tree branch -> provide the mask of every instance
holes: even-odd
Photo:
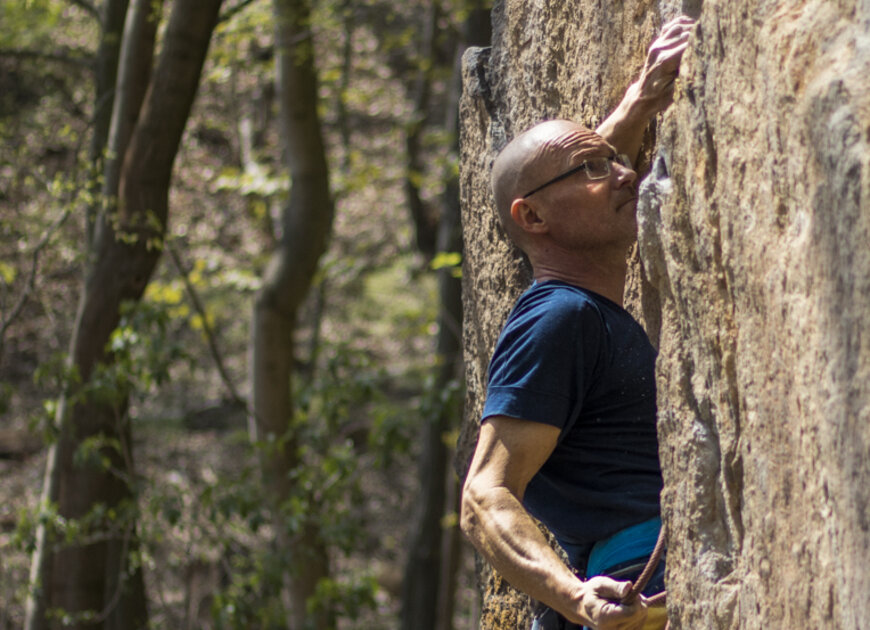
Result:
[[[39,59],[67,64],[93,71],[95,60],[92,54],[84,50],[78,49],[63,49],[58,52],[47,52],[38,50],[20,49],[0,49],[0,57],[5,57],[27,59]]]
[[[60,216],[45,232],[31,254],[32,262],[31,270],[22,292],[17,302],[7,317],[3,318],[2,323],[0,323],[0,360],[2,360],[5,334],[13,322],[19,317],[31,294],[35,288],[35,281],[39,264],[39,257],[42,251],[48,244],[51,238],[54,234],[65,222],[71,214],[71,210],[68,207]]]
[[[227,9],[226,12],[219,16],[218,23],[222,23],[228,21],[247,7],[258,0],[241,0],[238,4],[234,6]]]
[[[247,402],[237,391],[226,369],[215,339],[214,332],[209,324],[206,311],[195,288],[189,279],[189,275],[183,264],[177,251],[168,238],[165,242],[165,246],[182,281],[189,298],[195,310],[201,319],[209,350],[221,378],[228,390],[234,402],[247,409]]]

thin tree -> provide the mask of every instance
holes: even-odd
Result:
[[[201,71],[221,0],[174,0],[156,69],[150,71],[160,2],[135,0],[126,17],[108,144],[111,149],[105,172],[105,207],[95,220],[87,272],[77,311],[70,352],[70,368],[78,376],[61,398],[56,419],[58,436],[49,453],[42,501],[43,509],[56,508],[59,519],[50,519],[38,528],[26,618],[26,629],[71,628],[137,629],[148,626],[142,569],[129,561],[137,546],[136,503],[127,401],[129,393],[122,388],[108,397],[92,380],[114,359],[106,344],[120,320],[122,303],[140,299],[159,258],[168,218],[168,194],[173,164],[200,79]],[[83,535],[61,543],[56,522],[81,524]],[[127,8],[122,3],[105,7],[106,14]],[[98,95],[98,114],[104,94]]]
[[[283,518],[283,507],[295,490],[290,474],[300,465],[298,437],[292,428],[295,409],[292,384],[294,365],[294,334],[298,312],[312,283],[319,259],[326,248],[334,211],[330,191],[326,155],[317,108],[317,84],[310,24],[310,6],[308,0],[274,0],[277,71],[277,93],[284,159],[291,181],[290,196],[282,211],[279,242],[264,273],[263,284],[254,302],[251,343],[251,375],[253,402],[251,429],[253,439],[271,445],[261,451],[264,486],[271,500],[278,550],[287,556],[282,597],[293,630],[309,627],[306,608],[320,581],[330,575],[327,548],[319,534],[314,513],[292,523]],[[319,629],[330,626],[328,615],[321,615],[314,622]]]
[[[403,583],[401,625],[402,630],[428,630],[451,627],[459,544],[458,531],[446,512],[453,510],[457,492],[456,479],[448,466],[449,450],[445,436],[458,424],[460,407],[462,362],[461,333],[462,312],[461,281],[452,266],[446,266],[438,270],[439,306],[432,408],[422,420],[418,474],[420,487],[409,543]],[[458,107],[461,80],[460,59],[468,45],[488,45],[490,34],[488,2],[476,0],[469,3],[460,41],[455,46],[452,76],[443,126],[452,136],[451,153],[458,159],[459,143]],[[428,103],[436,52],[433,31],[439,12],[438,2],[432,2],[422,49],[429,62],[423,64],[415,88],[417,116],[407,143],[411,170],[422,168],[419,157],[420,137]],[[438,226],[432,244],[439,253],[462,254],[458,174],[449,166],[445,174]],[[409,177],[405,186],[409,199],[418,234],[417,244],[425,254],[426,241],[418,236],[426,231],[426,217],[420,210],[419,191],[413,185],[414,178]]]
[[[93,126],[88,156],[88,160],[94,173],[101,172],[104,167],[114,108],[116,83],[122,42],[124,38],[124,28],[130,0],[107,0],[103,5],[100,15],[101,37],[94,66],[95,72],[95,84]],[[86,229],[89,246],[92,239],[100,204],[100,178],[93,177],[89,185],[95,201],[88,207],[86,219]],[[150,63],[152,55],[148,54],[147,59]],[[115,189],[112,194],[118,194]],[[153,42],[149,50],[153,49]]]

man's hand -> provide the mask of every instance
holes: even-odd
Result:
[[[666,109],[673,102],[674,82],[678,74],[681,60],[688,43],[689,33],[695,22],[686,16],[681,16],[667,23],[659,36],[650,46],[645,64],[638,80],[632,87],[636,87],[636,99],[646,117],[650,117]]]
[[[597,630],[641,630],[647,615],[647,606],[643,597],[638,598],[633,604],[625,605],[619,603],[625,596],[631,588],[631,583],[618,581],[605,577],[598,576],[582,582],[578,597],[578,615],[582,624],[589,625]]]

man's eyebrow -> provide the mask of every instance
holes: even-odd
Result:
[[[605,145],[606,146],[594,147],[585,147],[571,152],[570,158],[572,161],[577,160],[577,162],[590,158],[603,157],[614,157],[619,153],[610,147]]]

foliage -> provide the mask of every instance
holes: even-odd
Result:
[[[180,360],[190,358],[182,345],[168,334],[175,314],[170,306],[145,300],[140,303],[122,305],[122,316],[120,324],[111,335],[107,350],[112,353],[114,359],[110,367],[100,369],[95,377],[91,379],[91,388],[109,400],[121,393],[142,398],[149,395],[170,378],[170,368]]]
[[[435,255],[430,263],[431,269],[436,270],[449,268],[452,276],[457,278],[461,277],[461,269],[462,255],[458,252],[440,252]]]
[[[242,431],[244,411],[226,405],[227,392],[205,343],[206,321],[233,380],[244,394],[250,303],[269,249],[282,230],[273,220],[290,183],[280,175],[280,154],[270,98],[274,69],[271,8],[268,0],[255,0],[218,25],[201,89],[174,173],[169,242],[190,269],[177,269],[165,259],[138,307],[127,309],[107,349],[117,361],[85,386],[65,358],[85,256],[84,217],[93,174],[85,156],[95,107],[91,61],[98,39],[98,21],[78,4],[54,0],[0,1],[0,141],[16,150],[0,154],[0,306],[8,314],[35,267],[35,284],[20,315],[9,328],[0,362],[0,410],[14,427],[30,424],[49,441],[56,438],[56,395],[65,390],[117,402],[132,393],[127,414],[134,427],[138,476],[139,508],[113,517],[138,519],[144,548],[132,561],[144,563],[157,627],[183,627],[191,571],[204,564],[218,575],[206,622],[225,628],[261,627],[279,619],[280,603],[273,596],[284,557],[273,548],[273,519],[260,487],[256,456]],[[416,35],[428,4],[361,0],[319,0],[314,10],[313,27],[337,215],[333,238],[316,287],[301,314],[298,347],[300,409],[295,419],[303,465],[292,474],[297,493],[284,507],[294,523],[314,518],[330,549],[335,578],[319,585],[312,610],[334,610],[343,627],[390,627],[397,603],[374,578],[373,562],[400,565],[407,528],[416,433],[421,419],[441,396],[425,379],[431,370],[436,308],[435,274],[414,251],[402,190],[404,129],[412,114],[411,83],[420,68],[450,60],[462,9],[448,4],[439,23],[439,61],[421,58]],[[2,469],[27,479],[28,492],[4,492],[0,517],[23,515],[12,545],[10,530],[0,531],[5,583],[26,583],[24,561],[5,558],[7,549],[22,554],[32,550],[32,527],[57,517],[50,506],[38,506],[38,457]],[[423,139],[428,164],[417,176],[428,201],[437,205],[450,137],[441,130],[447,75],[438,69]],[[96,435],[76,455],[83,465],[109,466],[123,446]],[[56,523],[55,535],[79,537],[123,522],[95,512],[80,523]],[[208,408],[229,409],[227,426],[190,429],[189,416]],[[253,120],[255,140],[249,164],[243,159],[240,121]],[[34,268],[34,249],[65,212],[71,218],[52,231]],[[185,273],[204,306],[205,320],[194,306],[181,275]],[[458,270],[455,254],[444,254],[436,263]],[[19,615],[22,592],[10,598],[10,616]]]
[[[17,0],[3,0],[0,4],[0,41],[19,48],[25,48],[34,45],[38,47],[50,40],[53,32],[58,27],[65,7],[62,3],[46,0],[32,0],[24,2]]]
[[[200,532],[196,545],[200,553],[217,550],[226,571],[225,583],[215,596],[211,608],[216,628],[243,628],[274,627],[285,615],[278,596],[285,568],[305,560],[305,549],[277,549],[268,542],[274,538],[274,516],[259,481],[257,450],[288,446],[272,440],[243,449],[242,467],[224,470],[196,491],[171,485],[149,496],[149,531],[159,532],[161,522],[178,531],[195,526]],[[294,492],[281,507],[291,540],[301,529],[314,523],[336,562],[359,551],[362,543],[358,511],[361,500],[359,452],[348,433],[357,420],[353,410],[369,404],[378,378],[377,369],[358,353],[341,346],[333,349],[326,373],[298,395],[303,401],[294,425],[303,437],[299,446],[301,465],[291,472]],[[326,609],[341,617],[353,618],[375,605],[376,582],[364,572],[344,575],[320,582],[315,598],[308,603],[312,612]],[[185,496],[185,492],[193,492],[195,497]]]

